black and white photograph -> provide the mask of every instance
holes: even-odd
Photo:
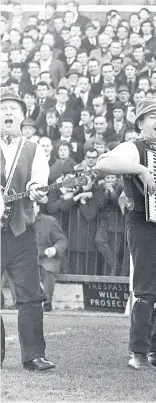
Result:
[[[8,403],[74,403],[156,402],[156,0],[0,0],[0,165],[1,183],[0,187],[1,273],[1,403]]]

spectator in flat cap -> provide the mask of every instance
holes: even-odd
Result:
[[[125,106],[129,107],[133,106],[132,105],[130,101],[131,96],[129,88],[125,85],[120,85],[118,89],[117,90],[117,94],[118,98],[122,104],[123,103]]]
[[[39,44],[40,43],[38,37],[39,39],[39,27],[38,29],[37,25],[30,25],[25,28],[25,32],[32,37],[35,43],[35,44]]]
[[[73,68],[72,68],[66,73],[65,77],[63,77],[60,81],[58,85],[58,87],[66,87],[69,92],[69,94],[72,94],[74,91],[77,85],[78,80],[79,76],[79,74],[77,70]]]
[[[22,123],[21,126],[21,131],[23,135],[24,136],[28,139],[30,139],[32,136],[37,134],[36,131],[36,125],[34,121],[30,118],[25,118]]]

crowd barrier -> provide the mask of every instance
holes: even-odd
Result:
[[[62,265],[59,276],[60,281],[78,282],[87,281],[109,281],[113,279],[116,282],[127,282],[129,278],[129,272],[130,262],[129,251],[127,242],[126,221],[126,216],[123,217],[119,210],[113,210],[112,223],[114,227],[114,230],[110,229],[107,224],[107,215],[109,215],[109,222],[110,222],[112,211],[107,211],[105,219],[101,221],[98,216],[95,220],[86,220],[82,222],[82,217],[77,209],[77,215],[74,223],[71,211],[69,214],[68,229],[64,222],[64,212],[60,217],[60,224],[64,231],[68,239],[68,248],[67,248],[65,260]],[[100,243],[98,234],[101,227],[102,227],[102,232],[100,232]]]

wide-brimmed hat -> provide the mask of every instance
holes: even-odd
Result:
[[[136,111],[135,125],[134,126],[136,132],[140,133],[141,131],[138,126],[138,122],[139,118],[140,118],[147,113],[154,111],[156,111],[156,101],[153,100],[153,98],[149,99],[146,99],[138,103]]]
[[[22,107],[24,114],[25,115],[26,115],[27,109],[27,107],[25,103],[15,91],[13,88],[9,87],[1,87],[0,96],[0,102],[2,103],[4,101],[8,100],[12,100],[18,102]]]

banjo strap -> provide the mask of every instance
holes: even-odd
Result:
[[[25,137],[21,137],[18,145],[14,159],[9,173],[5,188],[4,192],[4,196],[6,196],[7,195],[10,188],[10,186],[15,170],[16,169],[19,158],[24,144],[26,139]]]

